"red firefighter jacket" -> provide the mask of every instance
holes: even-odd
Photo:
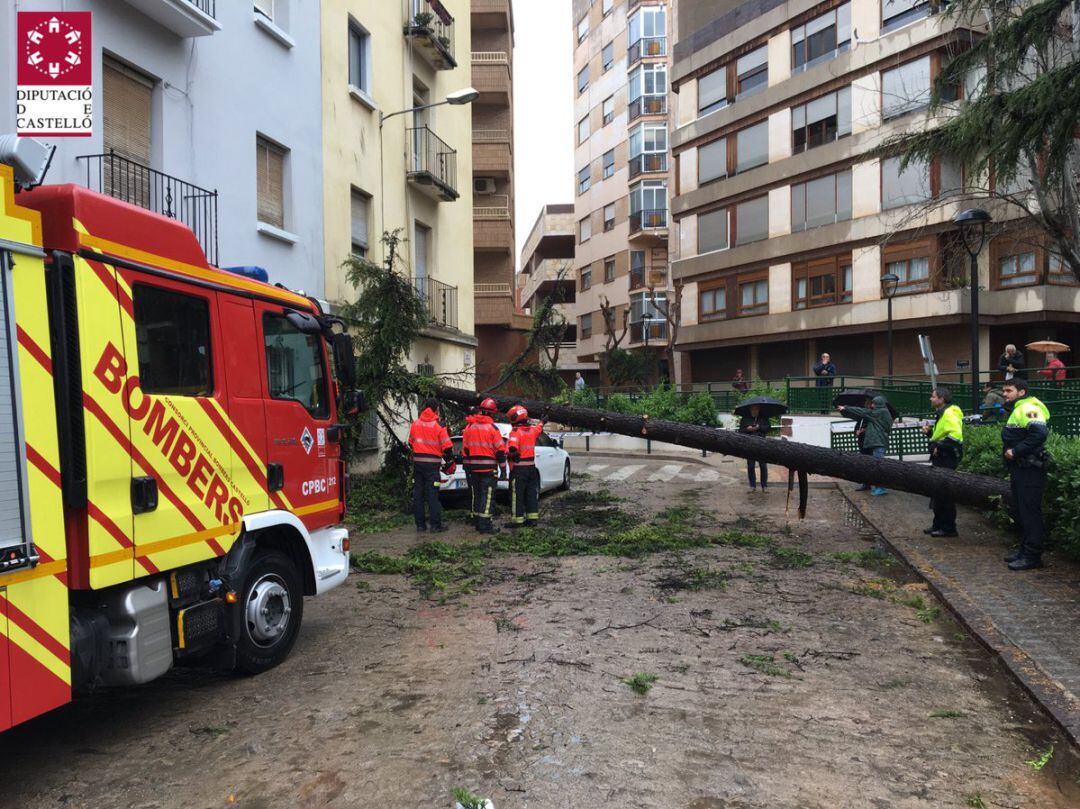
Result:
[[[429,464],[438,464],[451,461],[453,457],[452,443],[447,430],[438,420],[438,415],[427,407],[411,425],[409,435],[409,446],[412,451],[414,463]]]
[[[511,431],[508,442],[508,453],[512,467],[535,465],[535,447],[538,436],[543,432],[544,423],[534,425],[524,424],[515,426]]]
[[[506,456],[505,443],[499,430],[495,425],[491,417],[482,414],[474,416],[463,432],[463,447],[464,463],[467,470],[476,473],[489,473],[494,471],[497,466],[505,462]]]

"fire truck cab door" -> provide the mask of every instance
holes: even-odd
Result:
[[[256,304],[263,346],[266,392],[267,453],[271,482],[284,483],[279,494],[293,513],[298,515],[310,530],[338,521],[335,511],[340,508],[338,471],[339,445],[328,440],[333,418],[329,369],[324,340],[319,333],[304,333],[285,313],[281,305]]]

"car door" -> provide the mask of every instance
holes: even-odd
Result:
[[[561,481],[562,471],[557,452],[557,446],[551,437],[542,432],[538,435],[535,447],[536,464],[541,476],[541,489],[545,491]]]

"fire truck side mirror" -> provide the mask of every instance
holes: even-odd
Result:
[[[345,414],[350,417],[355,416],[368,409],[368,402],[365,392],[360,390],[349,390],[345,393],[344,400],[344,406]]]
[[[344,389],[349,390],[355,388],[356,380],[354,348],[352,337],[347,333],[337,333],[332,336],[332,347],[338,380]]]

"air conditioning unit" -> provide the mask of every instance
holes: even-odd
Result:
[[[478,177],[474,179],[474,195],[491,195],[495,194],[496,188],[496,183],[494,178]]]

